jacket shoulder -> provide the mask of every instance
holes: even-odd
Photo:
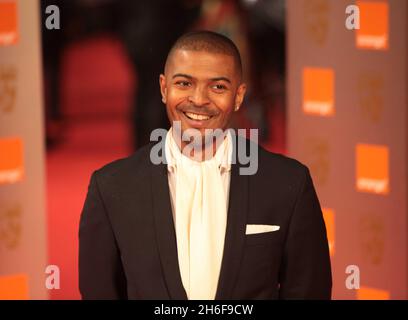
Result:
[[[306,181],[307,177],[310,176],[310,172],[307,166],[298,160],[284,155],[265,150],[263,147],[259,146],[258,151],[258,170],[255,176],[256,181],[264,182],[267,181],[272,184],[279,184],[282,186],[290,186],[290,187],[302,184]]]
[[[107,164],[96,170],[95,170],[94,174],[100,179],[104,179],[115,176],[125,176],[132,172],[136,174],[142,174],[147,171],[147,169],[150,163],[150,151],[153,145],[153,142],[142,147],[130,156],[124,158],[118,159]]]
[[[273,169],[283,171],[287,173],[296,173],[301,172],[308,171],[307,166],[298,160],[282,154],[271,152],[267,150],[260,146],[259,146],[258,150],[259,154],[259,163],[263,170]]]

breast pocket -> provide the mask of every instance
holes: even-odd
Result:
[[[240,274],[236,289],[242,297],[247,297],[250,299],[259,294],[260,295],[264,294],[274,286],[277,282],[282,250],[282,244],[281,231],[269,231],[269,232],[246,234],[242,262],[240,268]]]
[[[278,243],[280,239],[281,232],[282,231],[278,230],[276,231],[272,231],[260,233],[250,234],[245,235],[245,243],[248,245],[261,245],[265,244],[266,245],[276,243]]]

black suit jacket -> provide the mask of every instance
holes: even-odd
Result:
[[[254,175],[239,175],[239,164],[232,165],[229,204],[224,251],[217,292],[215,299],[330,299],[332,283],[329,253],[325,226],[321,210],[308,169],[297,161],[259,148],[258,172]],[[80,221],[79,234],[79,287],[83,299],[187,299],[179,270],[176,239],[171,208],[166,164],[155,165],[150,162],[151,143],[130,157],[109,164],[93,173]],[[246,224],[261,224],[280,225],[280,231],[245,235]]]

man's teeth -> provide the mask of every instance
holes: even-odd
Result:
[[[187,112],[186,111],[186,116],[194,120],[206,120],[210,119],[210,116],[203,115]]]

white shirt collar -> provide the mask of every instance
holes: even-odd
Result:
[[[184,161],[194,163],[196,161],[185,156],[180,150],[173,136],[173,128],[169,128],[171,129],[167,133],[165,143],[165,154],[167,165],[168,171],[174,173],[177,167],[177,161],[183,158]],[[232,140],[231,133],[228,131],[224,140],[217,150],[216,153],[212,159],[206,161],[214,160],[218,162],[221,173],[231,170],[232,154],[233,150],[232,145]]]

